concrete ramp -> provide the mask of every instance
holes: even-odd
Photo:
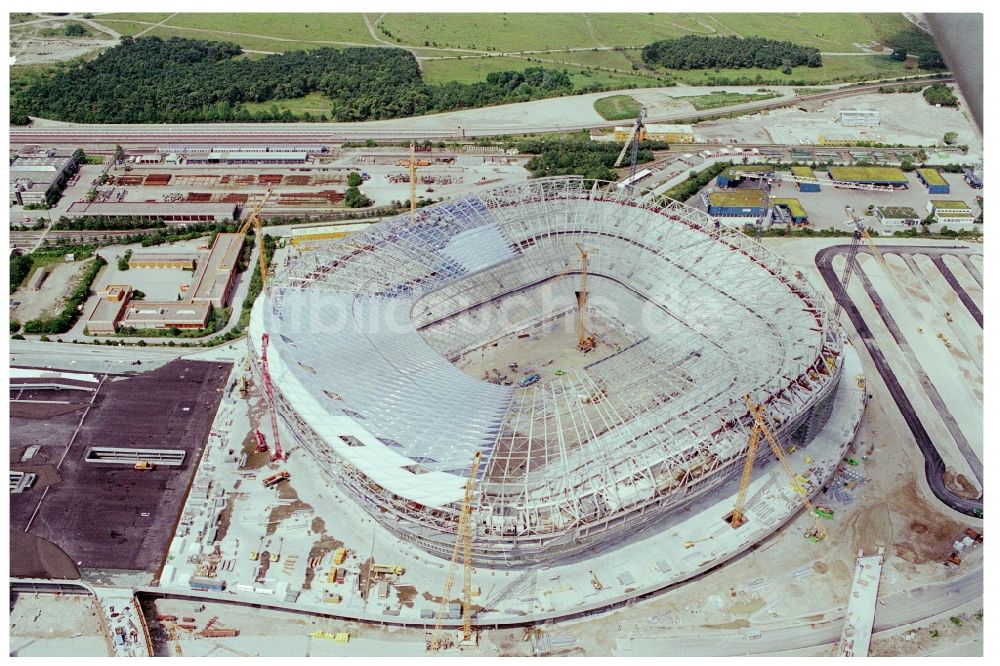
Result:
[[[838,648],[838,655],[844,657],[868,657],[882,567],[884,559],[884,548],[880,548],[878,554],[873,556],[864,556],[863,551],[859,551],[848,607],[847,616]]]

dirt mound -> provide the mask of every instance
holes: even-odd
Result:
[[[820,561],[814,562],[813,569],[814,571],[820,574],[824,574],[827,573],[828,569],[827,565]]]
[[[896,537],[900,540],[892,545],[896,555],[902,559],[913,564],[942,561],[948,557],[952,550],[952,543],[964,529],[963,525],[937,512],[937,509],[925,500],[916,487],[915,481],[911,480],[897,488],[890,498],[892,511],[897,520],[897,525],[906,523],[907,529],[900,529]]]
[[[875,555],[880,547],[887,547],[891,542],[893,535],[893,528],[888,505],[883,503],[872,507],[866,511],[858,512],[854,524],[854,551],[863,550],[865,555]]]

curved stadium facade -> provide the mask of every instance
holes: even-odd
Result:
[[[476,493],[474,559],[481,567],[525,564],[565,557],[647,526],[739,475],[751,427],[743,395],[764,403],[779,441],[805,446],[828,420],[840,372],[841,339],[820,295],[790,266],[745,235],[720,227],[705,213],[644,191],[558,176],[487,190],[384,221],[352,237],[300,256],[281,267],[253,311],[250,332],[252,358],[256,366],[263,332],[269,333],[269,363],[279,415],[318,468],[390,531],[438,556],[449,558],[455,540],[464,486],[475,451],[481,454]],[[616,341],[569,371],[542,370],[543,380],[528,387],[486,381],[460,368],[470,357],[527,338],[542,338],[560,319],[575,316],[581,277],[579,246],[588,249],[587,317]]]

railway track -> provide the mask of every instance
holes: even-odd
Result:
[[[116,143],[131,148],[154,149],[163,143],[234,143],[335,144],[358,139],[449,139],[576,130],[597,127],[613,127],[617,122],[583,123],[531,126],[525,124],[464,126],[423,129],[406,128],[412,119],[359,123],[221,124],[149,125],[77,125],[69,124],[47,127],[12,127],[9,134],[11,145],[79,145],[110,153]],[[649,117],[648,122],[668,121],[681,122],[717,118],[736,112],[752,112],[871,93],[884,86],[892,87],[939,82],[950,83],[956,81],[952,76],[866,84],[836,89],[813,94],[772,99],[720,108],[709,111]]]

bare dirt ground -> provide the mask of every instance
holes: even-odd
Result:
[[[11,299],[20,303],[11,313],[11,317],[23,323],[35,319],[43,318],[57,314],[62,305],[63,300],[72,293],[81,278],[84,271],[90,260],[66,263],[58,263],[50,265],[50,272],[38,291],[31,291],[25,285],[17,290]]]
[[[532,372],[540,374],[543,382],[556,376],[556,371],[573,372],[613,354],[618,347],[628,345],[629,341],[622,333],[592,314],[587,319],[587,332],[597,336],[597,346],[592,352],[582,353],[576,347],[578,337],[575,330],[576,318],[574,314],[561,317],[549,327],[555,330],[541,332],[532,330],[530,338],[518,339],[498,344],[492,343],[464,354],[456,361],[456,365],[471,376],[482,378],[485,372],[492,372],[495,368],[515,383]],[[510,363],[518,363],[518,371],[510,371]]]
[[[44,64],[67,60],[86,55],[99,49],[112,47],[118,44],[119,35],[111,30],[81,17],[72,15],[60,17],[42,16],[11,28],[10,35],[10,52],[11,62],[20,65]],[[77,38],[68,38],[61,34],[68,23],[79,23],[88,27],[88,35]]]
[[[55,595],[17,594],[13,599],[9,617],[10,639],[9,647],[11,656],[108,656],[107,646],[94,598],[88,595]]]
[[[869,652],[870,657],[903,656],[983,656],[983,634],[984,630],[982,601],[973,603],[924,623],[874,635]]]

